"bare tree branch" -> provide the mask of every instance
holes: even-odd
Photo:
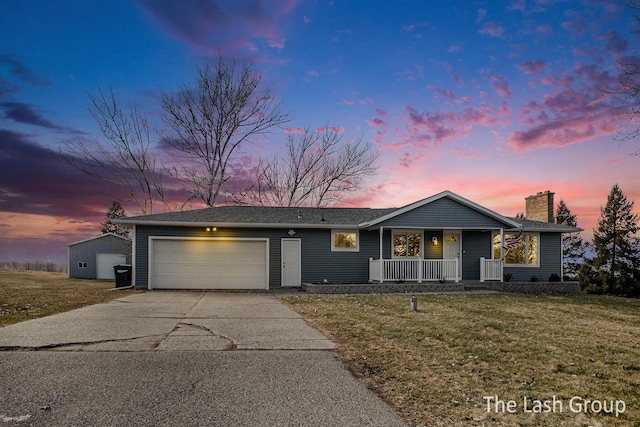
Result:
[[[89,95],[90,100],[89,111],[98,125],[102,139],[90,139],[76,138],[65,142],[61,152],[63,158],[66,162],[92,177],[116,187],[122,200],[134,203],[143,214],[151,214],[159,202],[166,211],[169,207],[166,201],[164,175],[163,169],[151,151],[150,128],[145,116],[132,104],[127,112],[123,111],[112,88],[106,93],[100,89],[96,95]]]
[[[377,170],[375,164],[378,154],[373,145],[363,142],[362,138],[345,141],[338,129],[328,126],[322,129],[313,131],[307,128],[302,135],[289,134],[286,155],[281,157],[275,156],[268,161],[262,160],[258,163],[255,180],[252,188],[241,194],[241,202],[262,205],[289,206],[312,206],[321,207],[330,205],[342,199],[346,193],[355,192],[362,188],[364,178],[375,174]]]
[[[245,142],[253,142],[254,137],[268,134],[273,127],[281,125],[289,121],[289,116],[276,101],[275,96],[267,89],[259,91],[261,75],[253,73],[249,66],[243,66],[238,71],[235,62],[226,62],[220,53],[213,68],[208,65],[198,70],[198,78],[195,87],[185,86],[176,95],[162,91],[163,120],[174,133],[165,140],[188,165],[173,170],[178,177],[188,183],[188,189],[194,198],[200,199],[208,206],[214,205],[222,187],[229,178],[227,165],[234,152]]]

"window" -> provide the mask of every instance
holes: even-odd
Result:
[[[407,231],[393,231],[393,258],[416,257],[421,257],[422,233]]]
[[[535,233],[523,233],[522,238],[518,244],[504,252],[505,265],[525,265],[538,266],[539,252],[539,234]],[[501,235],[497,232],[493,237],[493,259],[500,259],[501,247]],[[517,234],[505,233],[505,240],[510,239],[517,238]]]
[[[359,235],[357,230],[353,231],[349,230],[333,230],[332,233],[332,251],[352,251],[356,252],[359,251]]]

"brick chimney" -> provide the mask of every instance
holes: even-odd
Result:
[[[555,223],[554,212],[554,193],[547,190],[548,191],[536,193],[538,194],[526,197],[526,211],[525,218],[531,220],[551,223]]]

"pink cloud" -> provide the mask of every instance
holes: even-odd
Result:
[[[553,31],[549,25],[545,24],[540,25],[536,27],[536,32],[539,36],[544,37],[548,37],[552,35],[553,35]]]
[[[501,76],[495,75],[491,69],[488,73],[488,78],[491,84],[494,89],[502,99],[508,99],[512,97],[512,92],[508,83],[505,77]]]
[[[318,77],[320,75],[318,71],[312,70],[311,70],[307,72],[307,74],[314,77]]]
[[[341,134],[344,133],[345,128],[341,126],[339,127],[333,126],[329,126],[329,130],[337,134]],[[323,128],[316,128],[315,131],[319,134],[324,134],[328,131],[326,127],[321,127]]]
[[[354,101],[350,99],[346,99],[344,100],[339,104],[351,105],[354,105]]]
[[[526,74],[536,74],[542,71],[546,67],[546,63],[540,60],[536,60],[532,61],[528,61],[517,64],[517,67]]]
[[[478,125],[488,127],[498,125],[505,122],[500,110],[495,111],[486,106],[477,108],[467,107],[460,111],[452,111],[441,113],[434,113],[427,111],[421,113],[408,105],[405,109],[407,113],[403,144],[407,144],[422,147],[436,143],[449,142],[460,139],[471,130],[473,125]]]
[[[481,29],[480,28],[479,33],[483,35],[487,35],[493,37],[501,38],[504,36],[505,30],[504,28],[491,21],[487,21],[489,22],[485,22]]]
[[[285,133],[290,134],[304,134],[305,131],[306,130],[300,127],[295,127],[297,128],[285,128],[284,131]]]
[[[384,127],[388,126],[388,123],[378,118],[375,118],[371,119],[366,119],[366,122],[372,127]]]
[[[525,129],[513,132],[510,136],[507,145],[518,151],[532,150],[539,147],[552,146],[563,146],[582,142],[596,137],[610,135],[618,130],[621,117],[626,110],[623,100],[610,89],[616,85],[618,77],[589,64],[578,64],[569,72],[548,81],[556,90],[543,95],[540,101],[532,100],[519,109],[519,123],[529,127]]]
[[[575,11],[570,10],[566,12],[567,20],[562,23],[562,27],[566,30],[570,32],[574,38],[576,38],[582,35],[587,31],[588,25],[587,21],[582,14]]]
[[[604,48],[604,52],[611,54],[618,58],[626,53],[628,49],[629,45],[628,40],[624,39],[618,32],[614,30],[609,30],[604,36],[600,37],[606,41]]]
[[[405,80],[409,81],[413,81],[424,78],[424,67],[420,65],[414,65],[413,69],[407,69],[403,71],[396,73],[396,75]]]
[[[284,0],[276,3],[266,0],[247,0],[242,2],[200,1],[178,3],[171,0],[141,0],[140,4],[143,10],[155,18],[164,30],[176,37],[200,49],[211,51],[220,49],[224,51],[245,49],[254,52],[258,50],[256,41],[263,42],[271,48],[282,49],[286,43],[280,21],[296,7],[298,0]]]
[[[411,169],[414,162],[419,162],[425,159],[425,155],[421,153],[417,154],[413,154],[406,152],[402,156],[398,161],[399,163],[400,169],[407,170]]]

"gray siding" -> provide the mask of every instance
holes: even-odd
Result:
[[[326,279],[328,283],[366,283],[369,278],[369,258],[379,259],[379,231],[359,230],[359,252],[331,252],[331,229],[295,229],[296,233],[293,237],[301,240],[301,282],[320,283]],[[201,227],[175,227],[145,226],[137,225],[136,230],[136,266],[135,278],[137,286],[146,286],[148,279],[148,236],[218,237],[269,238],[269,288],[281,287],[281,239],[290,237],[287,233],[289,229],[219,228],[216,233],[207,232]],[[536,275],[540,281],[547,280],[551,273],[560,274],[560,233],[541,233],[540,252],[541,267],[506,267],[504,272],[511,272],[514,276],[513,280],[529,280],[532,275]],[[490,258],[492,249],[491,231],[467,230],[462,232],[463,258],[462,270],[463,280],[479,280],[479,257]],[[443,235],[442,230],[424,230],[424,257],[430,259],[442,259],[442,244],[436,245],[431,244],[431,238],[435,236],[441,241]],[[391,258],[391,229],[385,229],[383,235],[383,258]]]
[[[511,281],[517,282],[519,281],[528,282],[532,276],[536,276],[539,281],[543,282],[548,280],[550,275],[554,273],[561,275],[561,233],[540,233],[539,263],[540,267],[529,267],[525,266],[519,267],[509,267],[505,266],[504,272],[513,274]]]
[[[378,256],[378,232],[360,230],[360,252],[331,252],[331,229],[295,229],[296,233],[293,237],[301,240],[301,278],[303,282],[321,282],[325,279],[330,282],[338,282],[347,283],[368,281],[368,258]],[[148,282],[148,236],[216,237],[269,238],[269,284],[270,288],[281,286],[281,239],[290,237],[287,233],[289,229],[260,229],[220,228],[215,233],[207,232],[202,228],[196,227],[175,227],[145,226],[137,225],[136,230],[136,253],[135,278],[137,286],[146,286]]]
[[[127,255],[127,263],[131,263],[132,242],[112,235],[105,235],[94,239],[70,245],[68,249],[69,262],[68,275],[71,278],[95,279],[97,276],[97,268],[96,264],[97,260],[97,253],[118,253]],[[87,268],[78,268],[79,262],[86,263]]]
[[[408,227],[431,228],[480,229],[494,229],[505,228],[505,224],[490,217],[481,212],[461,204],[451,199],[445,197],[390,219],[378,225],[385,227]]]

